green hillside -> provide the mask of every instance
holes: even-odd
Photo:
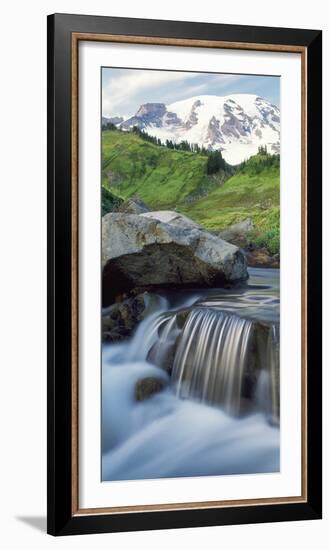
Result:
[[[125,199],[131,196],[137,196],[143,200],[150,209],[168,209],[184,203],[188,198],[195,199],[204,195],[210,190],[215,188],[224,178],[225,174],[222,172],[212,176],[207,176],[207,157],[196,153],[174,150],[148,142],[132,132],[124,132],[113,130],[102,131],[102,186],[121,198]]]
[[[266,155],[256,155],[239,167],[236,173],[221,186],[212,191],[206,196],[191,204],[177,208],[182,212],[211,231],[218,231],[251,217],[256,229],[250,239],[260,246],[265,246],[273,253],[277,253],[279,248],[280,204],[280,176],[279,157]]]
[[[280,164],[279,157],[265,154],[258,154],[234,169],[227,166],[226,170],[207,176],[208,157],[202,154],[176,150],[145,141],[133,132],[124,132],[116,130],[104,130],[102,134],[102,199],[103,212],[111,210],[117,205],[116,201],[133,196],[141,198],[150,209],[174,209],[185,214],[209,230],[215,232],[219,231],[235,223],[251,218],[256,228],[250,235],[251,241],[260,246],[266,246],[272,254],[279,252],[280,196]]]

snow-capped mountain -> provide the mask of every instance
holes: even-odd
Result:
[[[165,142],[167,138],[177,143],[184,140],[212,149],[220,149],[226,161],[231,164],[236,164],[256,153],[260,145],[266,145],[269,152],[278,154],[280,150],[280,110],[268,101],[256,95],[248,94],[237,94],[225,96],[202,95],[193,97],[167,105],[163,103],[148,103],[141,105],[134,116],[128,119],[117,123],[118,127],[129,131],[134,125]]]

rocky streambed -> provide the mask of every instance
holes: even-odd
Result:
[[[280,373],[279,352],[279,269],[248,269],[245,256],[239,248],[205,231],[189,219],[174,212],[143,212],[139,214],[109,214],[103,218],[103,298],[102,325],[103,354],[102,373],[102,479],[132,479],[184,475],[202,475],[277,471],[279,464]],[[168,453],[165,441],[169,447],[176,445],[176,458]],[[195,423],[199,440],[190,429]],[[232,448],[233,434],[240,438]],[[164,455],[156,460],[162,447]],[[237,444],[240,450],[237,460]]]
[[[147,291],[129,297],[105,310],[103,319],[104,335],[102,373],[102,476],[104,480],[131,479],[201,475],[267,472],[279,471],[279,380],[280,376],[279,353],[279,270],[249,269],[249,281],[244,287],[225,289],[191,289],[183,291],[168,289],[158,293]],[[115,331],[109,340],[109,318],[113,317]],[[125,328],[118,338],[118,316]]]
[[[228,385],[218,371],[227,369],[235,375],[230,383],[235,396],[229,399],[228,410],[242,415],[261,405],[273,421],[279,421],[279,377],[279,320],[278,271],[253,269],[248,284],[239,288],[225,289],[203,289],[187,290],[183,292],[164,290],[157,294],[149,291],[131,293],[127,298],[104,309],[102,316],[102,338],[104,343],[126,342],[131,339],[144,319],[152,318],[152,326],[145,326],[144,330],[152,333],[154,340],[145,352],[147,361],[167,372],[173,383],[179,378],[181,386],[179,393],[220,405],[228,401],[228,394],[222,390]],[[139,385],[139,400],[146,398],[165,387],[163,382],[153,384],[149,380]],[[265,395],[261,404],[260,384],[263,379]],[[149,335],[143,335],[140,328],[141,337],[148,341]],[[259,284],[258,277],[269,284]],[[199,378],[197,385],[192,380]],[[219,389],[214,388],[218,382]]]

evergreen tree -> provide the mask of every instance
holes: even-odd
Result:
[[[225,168],[225,162],[223,158],[222,157],[221,151],[215,150],[217,151],[210,151],[208,154],[207,170],[207,174],[212,174],[216,173],[220,170]]]
[[[117,129],[115,125],[113,123],[109,122],[103,125],[103,127],[104,130],[113,130]]]
[[[268,154],[267,150],[267,146],[266,145],[262,146],[262,145],[258,147],[258,153],[262,155],[266,155]]]

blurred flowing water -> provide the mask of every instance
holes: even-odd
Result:
[[[104,346],[102,365],[102,481],[188,476],[220,475],[277,472],[280,466],[279,397],[279,270],[267,269],[250,269],[250,278],[246,286],[233,289],[211,289],[179,292],[169,291],[159,294],[156,309],[140,323],[133,337],[128,341]],[[166,389],[142,401],[135,401],[135,389],[137,382],[146,378],[155,378],[161,381]]]

